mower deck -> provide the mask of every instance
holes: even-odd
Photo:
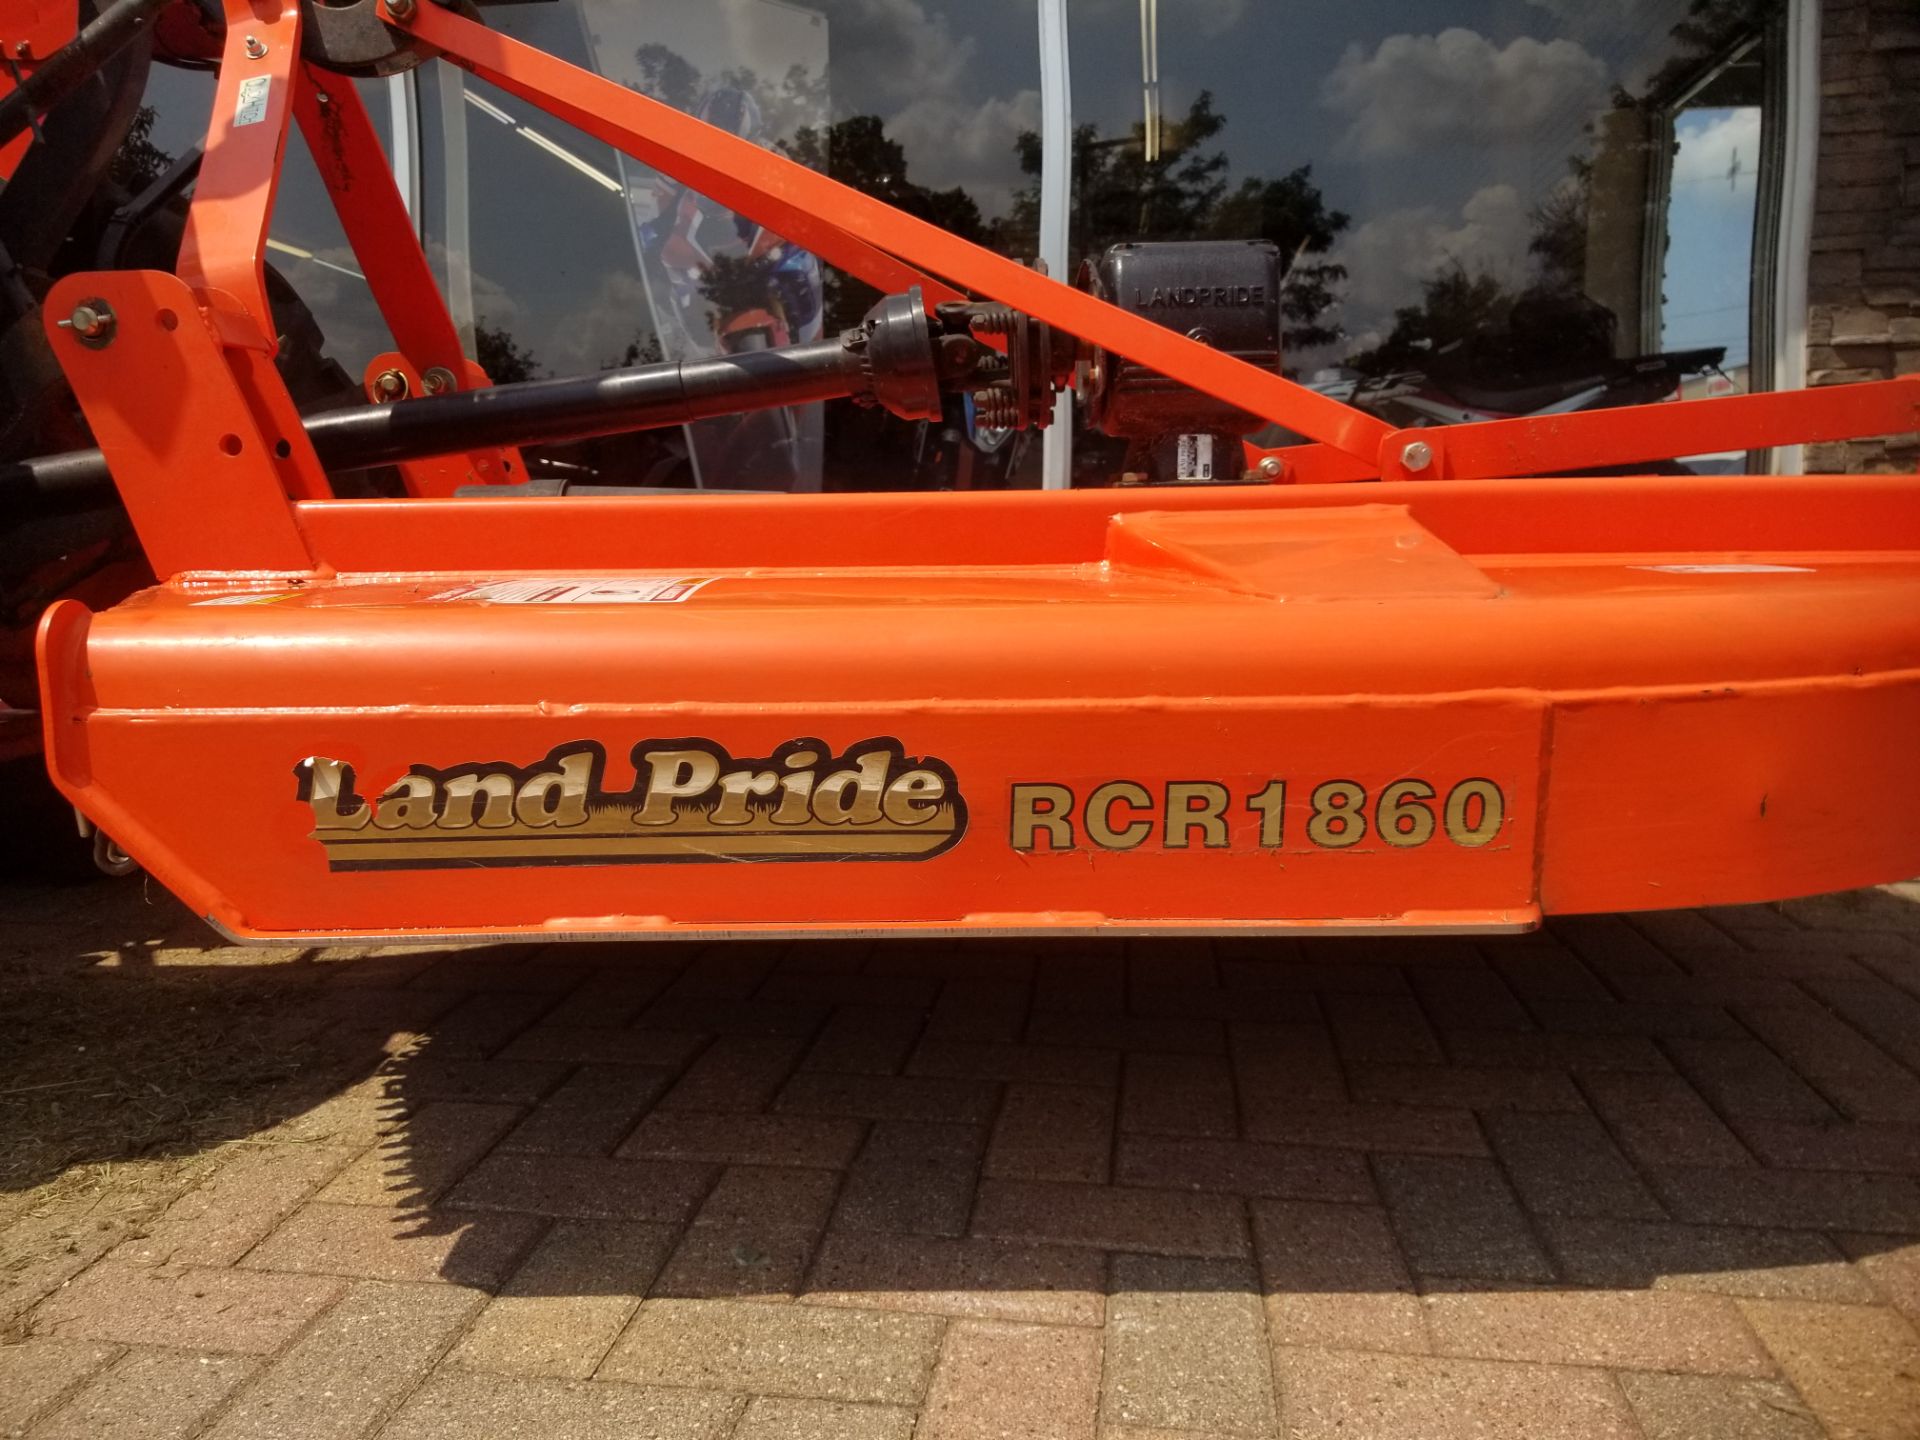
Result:
[[[1908,477],[1470,482],[950,496],[350,503],[298,506],[321,570],[297,576],[184,576],[96,616],[74,602],[51,611],[40,640],[49,756],[60,787],[157,877],[227,932],[259,940],[505,935],[539,938],[765,933],[1525,929],[1547,913],[1741,902],[1893,879],[1920,869],[1920,483]]]

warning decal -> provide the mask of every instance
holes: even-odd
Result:
[[[683,602],[712,581],[712,577],[696,579],[679,577],[662,579],[618,577],[562,579],[544,578],[486,582],[461,586],[430,596],[433,601],[460,601],[501,604],[600,605],[666,604]]]

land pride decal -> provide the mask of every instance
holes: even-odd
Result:
[[[965,832],[967,813],[953,770],[938,759],[908,757],[899,741],[882,736],[853,745],[837,756],[821,741],[797,738],[765,758],[736,759],[712,740],[644,740],[631,751],[636,783],[623,793],[605,790],[606,749],[593,741],[558,746],[539,764],[473,763],[438,769],[417,765],[372,801],[360,795],[351,765],[312,756],[295,767],[300,802],[310,807],[315,838],[335,870],[642,863],[925,860],[952,848]]]

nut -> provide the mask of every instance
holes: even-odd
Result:
[[[1433,462],[1434,456],[1432,448],[1427,442],[1415,441],[1406,445],[1401,452],[1401,463],[1407,471],[1416,473],[1428,469]]]
[[[268,52],[268,45],[257,36],[249,35],[245,41],[245,50],[249,58],[256,60],[264,58]]]
[[[410,389],[409,382],[404,372],[396,367],[382,372],[374,379],[373,388],[376,398],[383,401],[395,401],[406,397]]]
[[[428,395],[437,396],[453,392],[458,388],[458,382],[452,371],[443,366],[436,366],[428,369],[422,376],[423,388]]]
[[[1261,476],[1270,480],[1277,480],[1285,474],[1285,463],[1276,457],[1269,456],[1262,459],[1259,464],[1258,469]]]
[[[415,0],[387,0],[387,10],[392,19],[403,22],[411,18],[416,10]]]
[[[81,343],[93,348],[102,348],[111,342],[117,325],[117,320],[112,310],[104,300],[91,299],[78,304],[67,319],[58,322],[60,328],[70,329]]]

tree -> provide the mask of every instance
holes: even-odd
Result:
[[[490,326],[482,316],[475,323],[475,358],[495,384],[513,383],[540,378],[544,371],[532,353],[521,346],[506,329]]]
[[[882,119],[873,115],[858,115],[825,126],[805,126],[776,147],[789,158],[967,240],[984,243],[988,236],[977,202],[960,187],[936,191],[911,181],[904,149],[886,134]],[[878,298],[878,292],[855,278],[830,269],[826,273],[826,325],[829,333],[854,326]]]
[[[1350,224],[1350,216],[1328,208],[1308,165],[1275,179],[1251,176],[1232,186],[1227,156],[1215,144],[1227,125],[1210,92],[1201,92],[1183,118],[1163,124],[1159,159],[1146,160],[1144,126],[1134,126],[1126,137],[1102,138],[1092,126],[1079,127],[1073,136],[1074,182],[1070,227],[1071,249],[1090,258],[1123,241],[1190,239],[1267,239],[1279,246],[1286,274],[1282,302],[1288,347],[1305,349],[1333,342],[1341,332],[1327,318],[1337,302],[1335,288],[1347,275],[1343,266],[1310,258],[1325,254]],[[1037,248],[1041,143],[1037,133],[1021,134],[1016,146],[1022,170],[1036,181],[1017,194],[1009,218],[992,228],[995,247],[1013,254],[1032,254]]]

